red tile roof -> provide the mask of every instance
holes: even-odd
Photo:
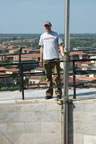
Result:
[[[78,77],[79,80],[88,81],[96,80],[96,77]]]
[[[40,84],[44,83],[47,84],[47,81],[46,80],[42,80],[41,82],[40,80]]]
[[[0,67],[0,71],[5,71],[8,70],[4,67]]]
[[[79,66],[76,67],[80,68],[90,68],[90,66],[86,65],[83,65]]]
[[[32,86],[27,86],[28,89],[40,87],[37,85],[30,85]]]
[[[70,55],[85,55],[86,54],[87,56],[87,53],[85,53],[81,51],[77,52],[70,52]]]
[[[93,64],[93,62],[85,61],[87,62],[83,62],[82,64]]]
[[[12,68],[13,69],[8,69],[5,71],[12,72],[18,72],[19,70],[20,69],[16,69]]]
[[[40,57],[40,53],[36,53],[32,54],[23,54],[20,56],[25,57],[36,57],[36,58]]]
[[[44,67],[38,67],[34,70],[38,70],[43,71],[44,69]]]
[[[40,80],[40,77],[42,76],[33,76],[29,79],[33,79]]]

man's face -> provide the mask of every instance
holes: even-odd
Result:
[[[46,31],[49,32],[51,31],[51,25],[46,24],[45,26],[44,26]]]

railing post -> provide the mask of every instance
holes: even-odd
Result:
[[[24,91],[23,78],[23,66],[21,60],[22,47],[21,46],[19,53],[19,66],[20,78],[20,91],[22,91],[22,100],[24,100]]]
[[[73,89],[74,93],[73,98],[76,99],[76,78],[75,73],[76,75],[75,70],[75,61],[73,59]]]

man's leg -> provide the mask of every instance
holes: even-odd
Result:
[[[57,60],[57,61],[53,63],[53,70],[56,75],[54,75],[54,77],[55,83],[57,88],[55,89],[55,93],[58,98],[61,98],[62,96],[61,82],[60,77],[60,67],[59,60]]]
[[[53,90],[52,85],[53,87],[52,76],[52,68],[50,62],[46,61],[45,60],[44,65],[46,76],[46,81],[49,83],[47,84],[49,88],[47,88],[46,93],[46,99],[48,97],[52,97],[53,95]]]

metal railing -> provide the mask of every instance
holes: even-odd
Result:
[[[6,78],[13,77],[13,78],[18,77],[19,78],[20,88],[19,90],[22,92],[22,98],[24,101],[24,92],[25,86],[30,86],[35,85],[35,88],[48,88],[45,83],[42,83],[42,85],[45,85],[45,87],[41,87],[40,85],[41,85],[40,83],[36,84],[26,84],[28,85],[24,84],[24,77],[29,76],[45,76],[46,75],[45,72],[41,72],[35,73],[37,72],[27,73],[29,72],[25,73],[23,72],[25,72],[24,68],[27,64],[27,66],[31,64],[34,66],[35,65],[37,65],[38,68],[39,66],[40,61],[35,61],[27,62],[29,61],[25,62],[22,62],[22,54],[26,55],[27,54],[33,54],[31,53],[22,53],[22,51],[23,47],[21,47],[18,54],[4,54],[0,55],[1,56],[6,56],[4,57],[9,56],[11,56],[18,55],[19,59],[18,64],[17,62],[15,63],[2,63],[1,62],[0,67],[5,66],[3,67],[17,65],[19,68],[19,72],[14,74],[6,74],[6,77],[5,76],[4,74],[2,75],[0,75],[0,78],[4,78],[4,76]],[[33,53],[37,52],[38,51],[33,51]],[[53,88],[56,88],[54,85]],[[52,74],[55,75],[57,74]]]
[[[80,85],[77,85],[76,82],[76,75],[81,75],[92,74],[96,74],[96,67],[95,70],[89,69],[91,70],[78,70],[78,68],[76,68],[75,63],[78,62],[83,62],[96,61],[96,59],[81,59],[77,60],[79,59],[71,61],[73,62],[73,92],[74,90],[73,94],[74,92],[73,98],[76,99],[76,88],[82,84],[84,84],[84,82],[80,82]],[[85,86],[83,85],[82,85],[83,87]],[[93,83],[92,80],[91,82]],[[88,84],[88,81],[87,82]],[[90,84],[90,81],[89,82]]]
[[[26,53],[22,53],[22,48],[21,48],[18,54],[19,58],[19,62],[17,63],[6,63],[2,64],[1,62],[0,67],[3,66],[10,66],[17,65],[19,68],[19,72],[14,74],[10,74],[12,75],[8,74],[7,73],[6,78],[11,77],[16,78],[14,77],[18,77],[20,82],[20,89],[19,89],[22,93],[22,98],[24,101],[24,92],[25,86],[35,85],[35,88],[48,88],[45,83],[28,84],[26,84],[28,85],[24,84],[24,77],[29,76],[44,76],[46,75],[45,72],[41,72],[35,73],[36,72],[30,73],[24,73],[24,65],[28,64],[27,65],[33,64],[31,65],[37,64],[38,67],[39,65],[39,61],[23,62],[21,60],[21,55]],[[85,71],[81,70],[78,70],[75,64],[77,63],[75,62],[79,62],[92,61],[96,61],[96,59],[78,59],[76,60],[70,60],[70,64],[71,62],[73,66],[72,65],[72,69],[69,73],[69,75],[73,77],[73,82],[69,83],[69,86],[72,87],[73,87],[73,98],[76,99],[76,88],[81,85],[77,84],[79,85],[77,85],[76,79],[76,75],[88,74],[91,73],[89,74],[94,73],[96,73],[96,70],[86,70],[88,71],[84,70]],[[59,73],[62,75],[65,73],[63,72]],[[62,61],[61,59],[60,62],[64,63],[63,59]],[[4,75],[0,75],[3,77],[0,77],[1,78],[3,78]],[[43,87],[39,85],[41,85],[46,85]],[[12,55],[18,55],[16,54],[9,54]],[[53,88],[56,88],[56,86],[53,86]],[[61,86],[63,87],[63,82]],[[57,75],[55,74],[53,73],[53,75]],[[8,55],[3,55],[6,56]],[[82,84],[84,83],[83,81]],[[81,82],[79,83],[81,84]]]

